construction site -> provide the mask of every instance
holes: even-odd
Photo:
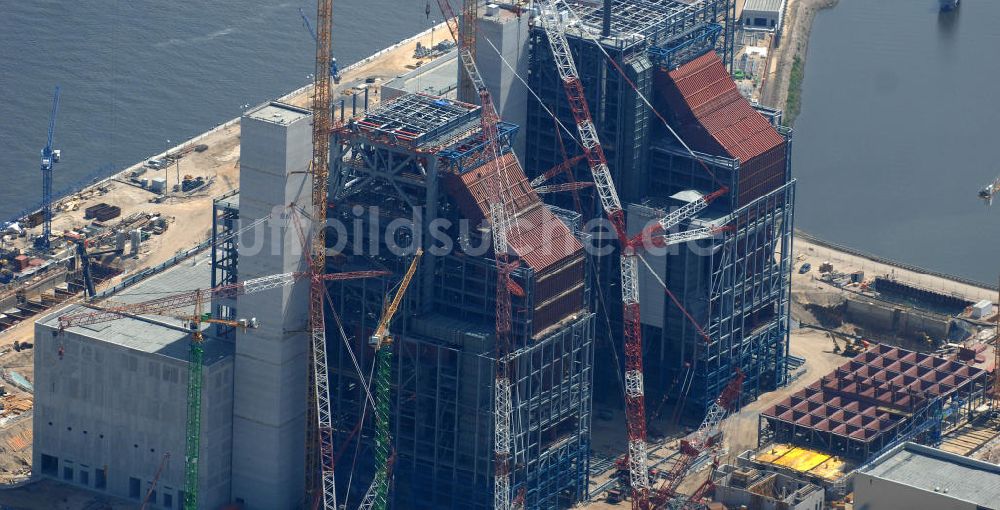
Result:
[[[956,485],[966,470],[1000,484],[1000,473],[981,467],[1000,458],[996,373],[1000,324],[996,290],[903,266],[798,234],[794,228],[793,133],[780,106],[758,103],[783,32],[784,0],[556,0],[502,4],[439,0],[437,7],[450,40],[433,44],[430,30],[340,69],[330,44],[337,6],[318,0],[314,25],[302,14],[316,41],[314,82],[281,98],[246,108],[242,117],[62,198],[46,179],[42,205],[5,224],[0,257],[0,375],[5,383],[0,428],[0,507],[9,508],[278,510],[285,509],[750,509],[891,508],[860,503],[879,496],[854,490],[860,479],[907,486],[888,467],[905,458],[953,468]],[[52,138],[59,98],[57,88],[42,160],[43,176],[60,160]]]

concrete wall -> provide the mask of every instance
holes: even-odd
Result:
[[[184,479],[186,408],[188,365],[186,361],[154,353],[143,352],[68,332],[56,335],[57,329],[38,322],[35,329],[35,387],[33,473],[138,502],[144,496],[165,454],[169,452],[171,456],[159,478],[155,498],[148,507],[153,509],[180,508]],[[230,473],[232,417],[232,356],[228,356],[204,366],[200,474],[200,509],[215,509],[230,501]],[[100,470],[106,474],[106,486],[99,486]],[[61,359],[57,353],[60,347],[65,350]]]
[[[239,297],[236,308],[239,317],[257,317],[261,327],[236,334],[232,497],[235,502],[244,501],[246,510],[280,510],[297,507],[304,496],[305,435],[308,337],[306,331],[308,316],[308,282],[301,281],[293,286]],[[292,114],[283,123],[264,118],[253,110],[243,116],[241,138],[240,213],[242,221],[251,222],[295,202],[309,211],[311,178],[306,174],[311,158],[311,117],[306,113]],[[302,243],[293,222],[269,221],[267,226],[242,237],[239,249],[239,269],[241,281],[256,277],[305,270]],[[310,226],[305,218],[300,219],[306,233]],[[274,103],[261,108],[275,108]]]
[[[924,333],[936,340],[942,341],[948,337],[950,320],[947,316],[922,313],[915,309],[896,305],[892,303],[850,293],[847,300],[846,313],[847,320],[879,332],[886,332],[921,338]]]
[[[529,31],[527,14],[519,17],[501,9],[498,16],[483,16],[487,9],[481,8],[477,34],[476,59],[480,72],[492,96],[498,113],[502,120],[522,126],[522,133],[516,138],[513,148],[519,159],[523,160],[524,156],[525,139],[523,129],[526,123],[528,91],[524,84],[507,65],[513,67],[522,78],[527,80],[528,66],[528,52],[527,43]],[[478,98],[459,98],[475,104],[481,103]],[[503,55],[503,59],[497,54],[498,49]],[[459,66],[459,72],[464,74],[464,70]]]
[[[860,510],[904,509],[909,510],[977,510],[977,505],[972,503],[955,499],[947,495],[924,490],[874,477],[868,474],[858,472],[854,480],[854,509]]]

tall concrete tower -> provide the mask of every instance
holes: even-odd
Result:
[[[485,9],[481,9],[477,27],[476,62],[485,83],[493,99],[497,112],[502,120],[516,124],[524,129],[526,123],[528,90],[517,74],[527,81],[528,71],[528,37],[530,33],[527,14],[518,15],[494,4],[487,4]],[[512,148],[520,160],[524,157],[524,136],[517,136]],[[479,97],[463,97],[460,89],[460,100],[474,104],[479,104]],[[459,65],[458,73],[464,74],[465,70]]]
[[[245,332],[237,332],[235,347],[232,498],[236,502],[242,502],[248,510],[281,510],[296,508],[304,496],[304,470],[308,337],[308,282],[304,280],[292,286],[240,297],[236,306],[239,317],[257,317],[261,327]],[[241,281],[260,276],[306,270],[301,239],[290,217],[289,203],[310,211],[310,177],[307,171],[312,152],[311,114],[308,110],[272,101],[249,111],[241,119],[240,215],[244,224],[277,213],[265,226],[242,236],[239,251],[239,276]]]

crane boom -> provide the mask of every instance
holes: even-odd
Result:
[[[359,506],[359,510],[384,510],[388,508],[389,473],[391,461],[391,433],[389,417],[391,404],[391,391],[392,339],[388,332],[389,325],[401,305],[404,296],[413,278],[424,251],[418,248],[392,300],[386,308],[378,325],[369,342],[376,350],[376,389],[374,410],[376,427],[375,444],[376,476]]]
[[[60,87],[56,85],[53,96],[51,110],[49,119],[46,144],[41,151],[41,169],[43,180],[42,201],[43,227],[41,235],[36,241],[36,247],[44,251],[50,250],[52,212],[52,182],[54,165],[59,159],[59,151],[53,148],[53,143],[60,96]]]
[[[575,63],[564,33],[561,29],[558,15],[550,2],[537,2],[540,12],[540,20],[577,125],[577,129],[603,209],[611,222],[623,247],[620,259],[626,366],[625,376],[626,422],[628,437],[628,462],[633,508],[646,510],[649,496],[644,390],[642,368],[642,350],[638,284],[638,270],[634,250],[629,249],[622,206],[607,163],[605,155],[592,119]]]
[[[637,251],[648,235],[671,228],[704,209],[711,200],[729,191],[723,188],[668,215],[633,238],[628,237],[624,212],[593,120],[576,65],[563,29],[561,18],[554,5],[556,0],[542,0],[537,3],[540,23],[545,32],[556,68],[563,83],[565,92],[602,206],[622,246],[620,259],[624,333],[626,422],[628,437],[628,464],[633,508],[645,510],[649,506],[650,488],[647,460],[646,429],[638,275]],[[705,237],[714,233],[715,229],[704,229],[697,232],[684,233],[677,237],[670,236],[676,243]]]
[[[227,299],[242,295],[255,293],[290,285],[303,278],[307,278],[310,273],[300,272],[292,272],[261,277],[234,284],[225,285],[209,289],[192,291],[136,303],[101,308],[92,312],[64,315],[59,317],[60,328],[65,329],[70,327],[88,325],[113,320],[132,315],[162,315],[166,312],[200,303],[208,303],[215,299]],[[328,274],[321,277],[325,281],[333,281],[382,276],[390,273],[386,271],[358,271]]]
[[[324,307],[325,283],[322,277],[326,271],[326,238],[325,234],[329,177],[329,154],[332,126],[330,68],[332,53],[332,0],[317,0],[315,65],[312,109],[313,121],[312,139],[313,149],[311,164],[311,242],[306,252],[311,275],[309,298],[309,325],[310,335],[308,409],[306,437],[306,489],[307,503],[314,507],[321,505],[322,510],[335,510],[337,506],[336,487],[334,475],[333,424],[330,398],[326,346]]]
[[[475,61],[475,27],[477,20],[477,0],[463,0],[463,13],[460,21],[455,17],[448,0],[437,0],[450,32],[458,47],[459,56],[465,73],[461,74],[460,86],[470,98],[473,92],[478,93],[481,104],[481,128],[485,146],[483,153],[495,170],[485,177],[488,205],[497,276],[495,303],[496,336],[495,341],[494,421],[494,510],[510,510],[512,506],[510,466],[512,435],[512,414],[511,369],[509,355],[511,348],[511,289],[517,287],[510,278],[518,264],[510,255],[507,234],[513,224],[508,206],[510,202],[504,196],[504,182],[510,182],[505,165],[501,164],[497,125],[499,118],[490,93],[483,80]]]
[[[735,376],[713,403],[698,429],[680,443],[680,455],[668,473],[665,481],[652,497],[653,508],[660,508],[671,498],[675,496],[677,488],[683,479],[684,474],[694,462],[696,458],[719,441],[719,426],[728,413],[733,404],[737,402],[741,392],[744,375],[738,368]]]

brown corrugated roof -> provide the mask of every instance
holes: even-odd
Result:
[[[669,85],[676,89],[683,101],[682,105],[672,100],[668,106],[681,118],[693,117],[722,148],[731,157],[745,162],[781,144],[785,140],[774,128],[739,92],[721,60],[715,52],[710,52],[668,73]]]
[[[508,153],[500,157],[499,162],[502,170],[500,179],[508,199],[513,205],[509,210],[515,223],[508,233],[508,242],[512,250],[530,267],[539,272],[581,250],[582,246],[561,220],[554,216],[531,187],[519,163],[514,156]],[[472,169],[454,178],[448,179],[449,191],[467,218],[476,221],[489,217],[487,178],[496,174],[498,166],[491,162]]]

